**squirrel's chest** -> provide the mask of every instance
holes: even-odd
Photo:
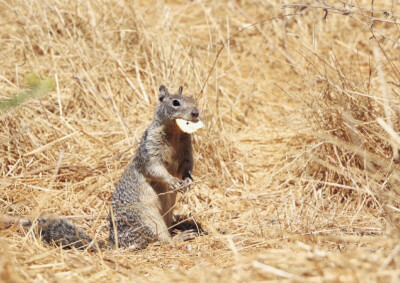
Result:
[[[175,175],[178,173],[181,157],[182,148],[182,144],[177,140],[167,141],[163,146],[162,157],[162,161],[165,167],[166,167],[170,174]]]

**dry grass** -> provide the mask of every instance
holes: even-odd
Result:
[[[141,135],[152,119],[159,84],[163,84],[176,89],[183,84],[185,93],[197,99],[207,129],[195,134],[195,166],[196,188],[180,198],[176,210],[178,214],[193,214],[209,233],[192,241],[171,246],[152,245],[144,251],[108,250],[94,255],[87,251],[65,250],[44,244],[31,233],[23,233],[14,227],[0,229],[0,281],[18,282],[25,281],[185,281],[205,282],[274,280],[305,281],[362,281],[396,282],[400,276],[399,188],[400,178],[398,154],[400,123],[399,27],[394,23],[400,13],[397,0],[387,1],[353,1],[354,7],[344,7],[341,1],[315,2],[282,9],[279,1],[82,1],[0,1],[0,76],[1,100],[24,90],[23,77],[32,72],[56,79],[56,89],[13,110],[1,113],[0,215],[35,218],[41,215],[74,216],[75,223],[99,239],[106,239],[108,233],[107,214],[111,195],[115,185],[134,153]],[[296,15],[264,21],[287,13]],[[248,25],[258,23],[225,40]],[[328,10],[327,21],[323,17]]]

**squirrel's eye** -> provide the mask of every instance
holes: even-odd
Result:
[[[180,102],[177,100],[173,100],[172,104],[173,102],[173,106],[180,106]]]

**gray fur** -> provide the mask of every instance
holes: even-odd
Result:
[[[54,242],[59,245],[67,247],[73,247],[81,249],[86,247],[94,240],[89,236],[79,228],[75,227],[73,223],[65,219],[56,219],[49,217],[46,217],[38,219],[36,228],[40,231],[41,238],[45,243],[49,243]],[[101,248],[106,244],[103,242],[98,242],[98,247]],[[30,226],[33,224],[29,221],[22,226]],[[96,251],[96,247],[92,246],[91,249]]]
[[[173,209],[175,205],[177,190],[183,185],[189,186],[192,180],[191,173],[193,166],[191,136],[181,131],[175,122],[177,118],[193,121],[198,117],[199,113],[195,101],[188,97],[181,95],[182,87],[178,89],[178,94],[170,94],[163,84],[159,89],[159,101],[153,121],[142,137],[141,142],[136,154],[120,179],[112,196],[112,210],[110,214],[110,227],[109,246],[115,245],[140,249],[144,248],[150,243],[157,240],[167,243],[173,241],[169,229],[173,220]],[[45,242],[57,242],[65,246],[84,247],[92,241],[91,237],[75,227],[72,223],[64,219],[53,219],[49,221],[43,218],[39,220],[38,227]],[[184,235],[176,239],[186,239],[192,238]],[[100,248],[105,243],[99,243]]]

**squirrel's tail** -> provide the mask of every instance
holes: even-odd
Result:
[[[100,248],[101,249],[105,246],[105,242],[101,241],[93,243],[93,239],[88,235],[80,229],[76,227],[73,223],[66,219],[58,218],[44,217],[46,218],[39,218],[35,227],[42,238],[43,242],[48,243],[52,243],[52,242],[65,248],[70,248],[74,247],[78,249],[84,249],[88,247],[92,251],[96,251]],[[24,222],[23,226],[32,226],[32,222],[29,221],[25,223]]]

